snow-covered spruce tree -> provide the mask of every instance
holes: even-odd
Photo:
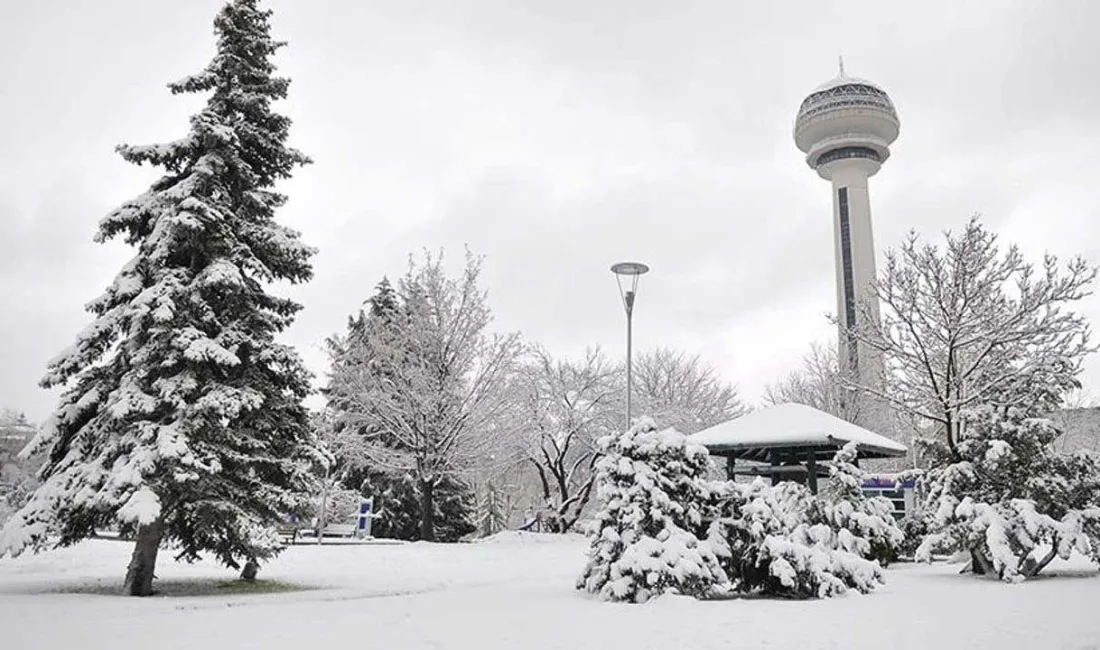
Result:
[[[876,561],[885,566],[896,560],[905,535],[892,515],[892,505],[889,499],[881,496],[869,497],[861,489],[866,476],[855,464],[858,449],[856,443],[850,442],[837,452],[831,465],[829,491],[814,501],[816,506],[808,520],[829,525],[835,536],[833,546]]]
[[[372,535],[376,537],[415,541],[423,539],[421,525],[423,500],[419,490],[419,483],[412,474],[393,475],[385,472],[370,472],[360,486],[360,494],[374,497],[375,512],[380,516],[372,524]],[[476,530],[475,517],[476,503],[472,489],[456,477],[446,477],[438,482],[433,491],[434,542],[455,542]]]
[[[23,413],[4,408],[0,412],[0,527],[10,518],[38,484],[35,476],[44,459],[42,452],[31,455],[21,456],[20,452],[34,437],[37,427],[28,421]]]
[[[1067,558],[1075,549],[1100,565],[1100,458],[1086,451],[1071,455],[1056,453],[1053,443],[1062,434],[1056,421],[1049,417],[1066,391],[1076,386],[1075,365],[1058,359],[1023,370],[986,404],[963,411],[961,433],[953,451],[943,444],[930,444],[928,453],[936,462],[925,478],[931,533],[918,549],[918,559],[929,559],[933,551],[969,551],[975,573],[992,574],[1013,583],[1035,576],[1056,557]]]
[[[671,590],[684,594],[705,596],[720,588],[727,582],[717,557],[699,537],[706,529],[708,508],[713,507],[711,489],[706,477],[708,454],[705,448],[690,443],[686,437],[672,429],[658,431],[651,418],[641,418],[623,435],[602,437],[598,443],[603,455],[596,465],[598,498],[601,506],[589,529],[591,540],[587,565],[576,586],[605,600],[641,602]]]
[[[722,485],[719,511],[709,530],[707,542],[721,558],[721,564],[731,583],[731,588],[740,593],[797,598],[823,598],[843,594],[851,588],[866,594],[885,580],[879,563],[864,558],[859,553],[870,547],[867,540],[839,524],[848,522],[834,513],[804,486],[789,481],[771,487],[760,478],[749,484],[726,483]]]
[[[477,533],[480,537],[487,537],[508,529],[508,516],[510,511],[514,509],[513,499],[506,489],[500,489],[490,481],[485,487],[483,496],[479,499],[477,520],[476,518]]]
[[[163,167],[167,173],[145,193],[116,209],[99,223],[97,242],[120,236],[137,251],[104,294],[87,306],[95,318],[71,347],[50,363],[43,387],[68,386],[57,409],[29,449],[49,451],[40,475],[44,482],[0,534],[0,553],[45,547],[50,535],[59,546],[71,545],[94,534],[97,528],[116,525],[137,538],[124,589],[130,595],[151,594],[155,563],[161,543],[171,543],[184,560],[209,552],[231,568],[246,563],[246,576],[282,548],[272,527],[309,485],[308,463],[316,457],[315,439],[300,401],[309,393],[309,376],[293,349],[274,341],[300,308],[296,303],[269,295],[264,287],[275,281],[301,282],[310,279],[312,250],[299,241],[299,234],[274,222],[274,212],[286,199],[271,188],[309,159],[285,145],[291,121],[271,110],[271,102],[285,97],[289,80],[275,76],[271,57],[282,44],[269,37],[269,11],[259,9],[259,0],[231,0],[216,16],[217,54],[204,71],[169,86],[173,93],[211,93],[205,108],[192,118],[189,135],[170,144],[117,148],[126,161]]]

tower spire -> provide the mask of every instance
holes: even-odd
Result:
[[[846,77],[844,66],[843,56],[841,54],[838,58],[839,66],[839,72],[838,77]]]

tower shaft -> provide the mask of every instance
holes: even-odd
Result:
[[[876,275],[875,249],[868,189],[868,177],[877,171],[878,165],[864,159],[854,158],[830,162],[818,170],[831,181],[833,213],[837,311],[839,326],[838,357],[842,370],[847,372],[862,385],[875,385],[882,374],[882,358],[878,352],[859,342],[854,335],[854,330],[868,325],[863,320],[870,318],[877,324],[879,317],[879,305],[872,288]]]

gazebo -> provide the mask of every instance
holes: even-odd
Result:
[[[726,457],[727,478],[734,479],[737,475],[770,476],[774,484],[786,479],[804,483],[816,494],[818,489],[818,478],[828,476],[828,463],[842,446],[850,442],[856,442],[858,450],[857,460],[905,456],[908,450],[900,443],[811,407],[799,404],[787,403],[766,408],[714,426],[689,436],[690,441],[706,447],[712,455]]]

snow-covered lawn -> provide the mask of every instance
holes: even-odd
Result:
[[[586,599],[572,588],[583,563],[584,539],[512,534],[475,544],[443,545],[422,544],[294,546],[261,572],[261,578],[313,588],[271,594],[182,596],[133,599],[95,593],[118,585],[131,548],[128,543],[100,540],[40,555],[0,560],[0,649],[77,648],[81,650],[263,648],[268,650],[401,649],[613,650],[618,649],[702,650],[706,648],[952,650],[1071,650],[1100,649],[1100,574],[1084,563],[1060,564],[1046,577],[1018,586],[958,576],[955,565],[897,565],[888,572],[889,584],[873,595],[798,602],[755,600],[704,602],[668,596],[646,605],[606,604]],[[157,573],[162,581],[191,581],[205,587],[234,577],[214,564],[179,565],[164,553]]]

